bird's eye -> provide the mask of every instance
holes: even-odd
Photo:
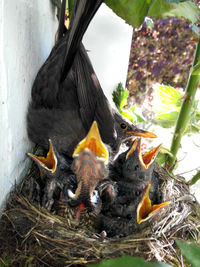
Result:
[[[122,130],[126,130],[128,127],[125,123],[121,123],[120,126]]]
[[[135,195],[138,196],[142,193],[138,190],[138,191],[135,192]]]
[[[132,219],[132,215],[130,214],[128,214],[127,217],[128,220],[131,220]]]
[[[137,164],[134,168],[135,171],[139,170],[139,165]]]
[[[62,165],[60,167],[60,171],[65,171],[66,169],[66,167]]]

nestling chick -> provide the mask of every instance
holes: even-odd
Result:
[[[142,155],[141,150],[141,139],[135,139],[130,149],[124,153],[123,153],[117,158],[112,167],[112,177],[117,182],[118,188],[118,194],[114,202],[104,213],[105,217],[102,217],[102,230],[108,231],[108,235],[126,235],[136,231],[140,230],[143,225],[143,222],[147,222],[151,218],[162,208],[167,206],[170,202],[161,203],[161,204],[152,205],[152,201],[156,203],[157,196],[159,192],[158,180],[152,178],[154,162],[160,147],[159,146],[148,152]]]
[[[101,139],[96,121],[94,121],[86,137],[80,142],[75,150],[73,155],[74,159],[72,166],[73,171],[76,176],[77,186],[75,192],[74,192],[68,188],[64,188],[66,193],[66,190],[69,198],[69,204],[72,206],[77,206],[81,204],[97,213],[101,212],[101,202],[100,195],[102,190],[101,183],[107,182],[106,187],[105,185],[104,190],[113,184],[108,182],[108,171],[107,167],[109,156],[108,151],[106,147],[103,143]]]
[[[53,144],[51,140],[49,138],[49,150],[46,157],[40,156],[35,155],[31,153],[27,153],[27,154],[37,165],[40,171],[40,177],[42,180],[45,186],[44,187],[44,192],[42,201],[42,205],[48,209],[49,210],[51,210],[51,208],[54,202],[54,200],[53,196],[55,191],[57,187],[62,187],[64,183],[66,183],[70,176],[74,176],[70,168],[70,162],[69,162],[62,156],[60,156]]]

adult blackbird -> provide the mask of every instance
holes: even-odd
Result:
[[[69,30],[59,36],[63,36],[57,42],[46,61],[39,71],[34,82],[32,89],[32,98],[28,109],[27,120],[27,128],[29,139],[48,150],[48,140],[51,139],[58,153],[71,157],[76,146],[86,135],[93,121],[96,120],[98,124],[103,142],[109,145],[114,153],[117,151],[122,141],[133,135],[148,137],[155,137],[155,135],[149,132],[137,128],[124,119],[117,111],[112,109],[108,101],[103,92],[84,47],[81,42],[83,36],[87,28],[89,23],[102,2],[99,0],[92,1],[88,0],[76,1],[74,4],[74,8]]]

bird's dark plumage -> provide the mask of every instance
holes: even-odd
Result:
[[[167,206],[170,202],[160,203],[159,194],[159,180],[153,175],[154,161],[160,147],[159,146],[148,152],[142,155],[141,150],[141,139],[135,139],[131,147],[126,151],[120,154],[111,166],[110,169],[110,178],[116,182],[117,186],[117,195],[115,198],[114,202],[104,209],[103,210],[101,220],[103,230],[107,231],[108,235],[112,236],[117,235],[123,236],[140,230],[147,221],[159,210],[163,207]]]
[[[59,153],[69,156],[71,156],[74,148],[78,143],[87,133],[93,121],[96,120],[98,124],[103,142],[111,146],[114,152],[118,150],[121,141],[134,134],[155,137],[155,135],[149,133],[138,129],[127,121],[116,111],[111,108],[103,92],[83,44],[81,42],[83,36],[88,25],[102,1],[97,0],[95,1],[84,0],[80,1],[75,1],[75,6],[69,29],[57,42],[46,61],[39,71],[34,82],[32,89],[32,98],[28,109],[27,120],[27,128],[29,139],[47,149],[48,145],[48,139],[51,139]]]
[[[58,185],[60,180],[62,181],[63,195],[69,188],[75,192],[77,203],[84,202],[84,204],[89,206],[88,200],[94,192],[95,188],[99,188],[99,195],[109,199],[109,206],[113,207],[112,212],[105,204],[105,214],[99,214],[100,218],[108,215],[119,216],[125,219],[131,220],[130,215],[136,214],[136,203],[140,202],[146,188],[145,178],[137,185],[138,177],[134,178],[125,173],[128,168],[129,158],[122,167],[122,175],[125,179],[114,179],[114,182],[103,182],[102,185],[100,180],[107,178],[107,171],[98,159],[96,154],[92,155],[91,152],[85,151],[79,153],[78,159],[75,159],[72,168],[77,177],[72,174],[70,168],[64,171],[63,176],[59,167],[64,162],[71,166],[72,157],[76,146],[87,134],[94,120],[96,120],[98,125],[102,141],[110,147],[114,156],[118,150],[121,143],[132,136],[155,137],[155,135],[146,131],[138,129],[119,114],[116,110],[112,109],[107,99],[104,94],[86,51],[82,43],[82,38],[89,24],[97,10],[101,4],[103,0],[74,0],[74,7],[69,30],[65,30],[64,25],[63,11],[61,17],[59,29],[58,39],[49,56],[39,71],[35,79],[32,89],[32,96],[27,115],[27,129],[29,138],[35,143],[40,145],[48,151],[49,143],[49,138],[52,142],[57,160],[57,166],[54,161],[51,167],[48,162],[39,159],[39,168],[47,174],[49,181],[46,185],[46,193],[44,197],[45,206],[50,210],[53,204],[53,196],[55,189]],[[127,190],[131,191],[128,198],[123,195]],[[94,180],[87,180],[88,172],[91,179],[97,178],[93,185]],[[94,177],[95,171],[103,171]],[[66,8],[63,0],[62,9]],[[102,220],[102,225],[108,220]],[[138,196],[138,189],[142,192]],[[81,190],[76,192],[77,188]],[[36,158],[32,157],[36,162]]]
[[[49,140],[49,150],[46,156],[40,156],[30,153],[26,154],[35,162],[38,167],[40,171],[40,178],[41,182],[44,186],[44,190],[42,200],[42,205],[48,209],[49,210],[51,210],[52,206],[54,203],[54,194],[56,190],[59,186],[61,188],[63,187],[65,183],[67,183],[70,178],[74,176],[74,175],[71,170],[71,161],[67,161],[67,159],[59,155],[56,150],[51,140]]]

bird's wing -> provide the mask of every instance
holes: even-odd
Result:
[[[77,94],[79,102],[80,108],[80,114],[84,125],[86,129],[89,129],[93,121],[96,120],[98,124],[102,138],[105,143],[109,143],[113,137],[114,124],[114,120],[111,108],[109,102],[104,94],[98,79],[93,68],[87,53],[83,45],[81,45],[78,51],[75,59],[74,64],[76,70],[77,86]]]

